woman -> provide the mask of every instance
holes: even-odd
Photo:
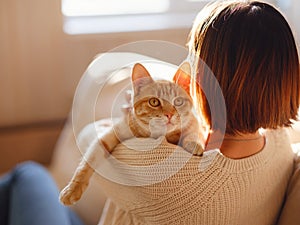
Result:
[[[284,127],[290,126],[292,119],[296,119],[300,98],[299,60],[296,45],[291,29],[282,15],[273,7],[266,3],[247,1],[221,1],[209,5],[200,12],[191,31],[189,47],[196,72],[194,86],[195,97],[200,114],[204,119],[209,130],[206,146],[206,151],[202,157],[191,157],[183,167],[158,183],[139,186],[127,186],[99,178],[104,190],[111,200],[107,205],[100,224],[202,224],[206,225],[227,224],[260,224],[277,224],[289,179],[292,174],[294,156]],[[176,147],[162,140],[161,145],[153,151],[145,153],[137,153],[127,148],[125,144],[120,144],[112,153],[116,158],[135,166],[156,164],[173,152]],[[203,62],[208,66],[218,82],[225,100],[226,112],[222,106],[216,86],[208,75],[209,71],[203,67]],[[156,176],[161,176],[172,169],[177,163],[168,163],[156,170]],[[141,148],[148,149],[151,141],[130,140],[130,146],[137,145]],[[133,175],[124,179],[144,176],[135,172]],[[260,132],[261,127],[264,131]]]

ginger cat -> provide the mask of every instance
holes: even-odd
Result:
[[[179,68],[173,78],[174,82],[162,80],[154,81],[145,67],[138,63],[133,66],[132,73],[133,99],[133,109],[128,112],[110,131],[102,136],[99,142],[108,152],[112,152],[115,146],[124,140],[135,137],[148,137],[157,138],[164,135],[170,143],[181,145],[184,149],[196,155],[202,155],[203,151],[202,145],[197,141],[200,135],[199,125],[197,120],[192,111],[193,103],[189,93],[190,75],[190,65],[185,61]],[[60,201],[67,206],[73,204],[80,199],[82,194],[88,186],[89,180],[95,170],[88,164],[95,159],[95,153],[91,152],[87,152],[81,161],[68,185],[60,192]]]

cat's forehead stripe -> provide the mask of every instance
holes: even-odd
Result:
[[[171,83],[166,84],[166,83],[162,84],[159,84],[157,87],[157,95],[160,97],[165,97],[170,96],[174,97],[178,95],[178,91],[176,87],[176,86]]]

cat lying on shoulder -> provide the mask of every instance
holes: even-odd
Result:
[[[119,122],[115,124],[111,130],[100,138],[99,143],[110,153],[118,144],[124,140],[136,137],[148,137],[157,138],[161,136],[165,136],[168,142],[182,146],[186,150],[195,155],[202,155],[203,151],[202,145],[197,141],[200,133],[198,122],[192,111],[193,103],[189,93],[190,87],[190,66],[186,61],[179,68],[173,78],[173,82],[164,80],[154,81],[151,76],[144,66],[138,63],[133,66],[132,73],[133,99],[133,107]],[[60,192],[60,200],[63,204],[68,205],[73,204],[80,199],[82,194],[88,186],[89,180],[95,170],[89,164],[93,159],[95,153],[88,151],[81,161],[68,185]]]

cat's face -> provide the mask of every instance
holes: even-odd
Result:
[[[148,72],[141,64],[134,66],[140,68],[134,68],[133,73],[134,101],[134,112],[136,120],[138,120],[139,124],[144,127],[155,130],[161,129],[165,129],[165,133],[181,130],[188,126],[192,112],[192,100],[186,89],[183,85],[168,81],[154,81]]]

